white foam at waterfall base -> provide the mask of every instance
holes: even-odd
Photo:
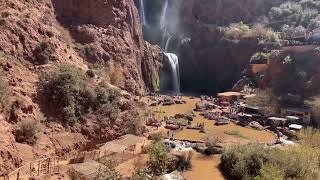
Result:
[[[179,60],[177,56],[178,55],[176,55],[172,53],[164,53],[167,58],[168,58],[170,66],[172,73],[172,77],[173,89],[174,93],[179,93],[180,91],[180,77],[179,72],[180,74],[179,69]]]
[[[143,26],[147,26],[147,22],[146,17],[144,5],[144,0],[140,0],[140,13],[141,23]]]

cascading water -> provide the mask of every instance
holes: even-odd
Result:
[[[162,38],[160,44],[161,47],[164,51],[164,56],[165,54],[167,61],[168,59],[168,69],[166,69],[165,73],[162,80],[163,85],[162,90],[167,90],[171,91],[176,94],[180,94],[180,79],[179,64],[179,60],[177,55],[169,52],[170,44],[171,41],[174,36],[171,32],[175,32],[170,29],[172,23],[168,18],[168,13],[171,13],[170,8],[169,2],[168,0],[164,0],[164,4],[163,4],[161,12],[159,25],[161,33]],[[141,22],[142,26],[148,26],[146,18],[145,0],[139,0],[139,5]],[[152,25],[151,21],[149,25]]]
[[[168,0],[166,0],[164,5],[162,11],[160,19],[160,30],[162,31],[162,35],[161,46],[162,47],[164,48],[166,41],[165,43],[167,36],[168,38],[169,33],[167,28],[166,17],[168,6]]]
[[[177,55],[172,53],[169,53],[169,48],[170,42],[173,37],[173,35],[170,35],[169,31],[168,31],[166,19],[168,7],[168,0],[166,0],[162,10],[162,13],[160,19],[160,28],[162,32],[162,48],[164,48],[165,53],[164,53],[167,58],[169,62],[172,74],[171,78],[173,86],[173,92],[179,94],[180,92],[180,79],[179,64],[179,60]]]
[[[160,21],[160,28],[161,30],[165,30],[166,28],[166,17],[168,5],[168,0],[166,0],[161,14]]]
[[[165,47],[165,52],[168,52],[171,39],[172,39],[173,35],[171,36],[167,39],[167,41]]]
[[[147,26],[147,22],[146,17],[144,5],[144,0],[140,0],[140,14],[141,22],[142,26]]]
[[[177,55],[176,55],[172,53],[164,53],[165,55],[168,59],[170,66],[172,74],[172,78],[173,88],[174,93],[179,93],[180,91],[180,78],[179,65],[179,61]]]

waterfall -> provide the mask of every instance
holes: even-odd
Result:
[[[165,47],[165,52],[168,52],[169,47],[170,43],[171,38],[172,40],[173,35],[171,35],[167,40]]]
[[[140,14],[141,22],[142,26],[147,26],[147,22],[146,17],[144,5],[144,0],[140,0]]]
[[[173,92],[178,94],[179,92],[180,94],[180,79],[179,64],[179,60],[177,55],[172,53],[169,53],[169,48],[170,42],[173,37],[173,35],[171,35],[168,28],[167,27],[167,20],[168,0],[165,0],[165,3],[163,7],[160,19],[160,28],[162,32],[162,39],[161,46],[164,50],[165,53],[164,54],[168,59],[172,73],[171,78],[173,86]]]
[[[160,26],[161,30],[164,30],[166,27],[166,17],[168,5],[168,0],[166,0],[161,14],[160,21]]]
[[[172,77],[173,89],[174,93],[179,93],[180,91],[180,78],[179,65],[179,61],[177,55],[176,55],[172,53],[164,53],[167,58],[168,58],[170,66],[172,73]]]

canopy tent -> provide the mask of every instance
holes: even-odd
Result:
[[[292,124],[288,127],[291,129],[298,130],[300,130],[304,127],[302,125]]]

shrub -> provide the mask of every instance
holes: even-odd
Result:
[[[278,30],[279,30],[282,25],[285,24],[294,28],[300,26],[305,27],[303,28],[308,28],[308,30],[313,30],[318,28],[317,22],[318,20],[318,13],[320,9],[319,3],[318,1],[310,0],[301,0],[297,2],[286,2],[282,4],[278,7],[274,7],[270,9],[269,15],[270,21],[270,25]]]
[[[9,95],[9,91],[10,93],[8,83],[6,81],[3,76],[0,76],[0,103],[2,107],[5,106]]]
[[[283,170],[278,164],[272,163],[265,163],[262,167],[260,171],[259,177],[261,177],[258,179],[265,180],[281,180],[285,179],[285,174]]]
[[[37,64],[42,65],[46,64],[51,60],[55,60],[53,55],[52,57],[52,55],[55,51],[55,49],[54,45],[49,42],[45,41],[43,41],[38,44],[34,50],[33,53],[36,59]]]
[[[95,77],[95,73],[94,70],[90,69],[88,70],[87,70],[86,74],[88,77],[93,78]]]
[[[110,82],[111,84],[119,87],[123,87],[124,85],[124,79],[125,81],[123,74],[122,70],[121,72],[121,67],[116,66],[114,65],[110,65],[108,69],[109,71]]]
[[[112,103],[106,103],[108,104],[104,104],[102,107],[97,110],[98,118],[101,122],[102,121],[109,123],[109,125],[113,125],[118,117],[120,112],[119,108],[116,104]]]
[[[149,169],[143,168],[137,168],[132,176],[132,179],[135,180],[159,180],[160,178],[151,174],[148,170]]]
[[[258,40],[258,44],[265,45],[270,45],[275,48],[281,47],[280,46],[280,38],[279,34],[274,31],[273,29],[269,28],[267,28],[259,24],[253,27],[251,31],[248,32],[247,37],[252,37],[257,39]]]
[[[192,151],[187,151],[189,152],[185,152],[180,155],[175,156],[177,157],[175,164],[176,164],[176,169],[180,171],[185,171],[191,169],[192,165],[191,160],[193,155]]]
[[[240,145],[228,149],[222,154],[221,161],[221,167],[223,170],[225,172],[233,178],[236,179],[247,179],[252,178],[258,175],[263,164],[267,158],[267,155],[263,147],[258,145],[246,145],[242,146]]]
[[[152,85],[153,91],[157,92],[160,91],[160,78],[158,73],[157,72],[153,72],[152,77]]]
[[[161,131],[159,132],[153,133],[149,135],[148,139],[155,141],[160,141],[166,137],[166,135],[165,131]]]
[[[254,64],[262,64],[266,63],[266,62],[269,58],[271,54],[270,53],[258,52],[254,54],[253,54],[250,60],[251,63]]]
[[[276,97],[274,96],[270,90],[261,90],[257,92],[255,97],[250,98],[246,100],[247,104],[251,106],[256,106],[260,108],[261,113],[262,113],[266,116],[271,116],[277,114],[279,107]]]
[[[42,79],[44,94],[47,98],[49,103],[55,107],[62,115],[66,123],[71,124],[78,122],[82,115],[88,112],[91,110],[98,113],[100,116],[105,116],[111,119],[113,123],[117,117],[119,112],[117,103],[118,101],[119,93],[114,90],[109,89],[109,87],[104,83],[99,84],[99,86],[95,88],[87,81],[84,74],[81,70],[76,67],[69,65],[61,65],[56,71],[43,78]]]
[[[211,138],[207,138],[205,141],[206,148],[203,153],[206,155],[211,156],[209,155],[217,154],[221,154],[222,152],[222,147],[218,144],[222,142],[221,138],[217,137],[209,137]]]
[[[305,144],[302,144],[297,146],[287,147],[286,149],[270,148],[265,147],[261,145],[249,144],[247,145],[240,145],[227,149],[223,154],[221,160],[221,167],[226,174],[230,175],[234,179],[248,179],[252,178],[259,179],[278,178],[283,179],[318,179],[320,170],[319,163],[319,150],[311,147]]]
[[[87,100],[82,97],[89,88],[85,82],[85,78],[82,72],[77,68],[70,65],[61,65],[58,70],[54,72],[47,77],[47,81],[44,86],[44,90],[45,94],[48,98],[49,102],[55,106],[62,114],[67,122],[71,124],[76,122],[80,117],[83,106],[87,106]]]
[[[17,142],[31,144],[31,145],[35,144],[38,137],[37,135],[41,132],[42,128],[40,122],[39,122],[35,120],[26,119],[18,123],[15,132],[14,131],[15,137]]]
[[[83,44],[85,45],[80,44],[76,44],[75,46],[75,50],[79,53],[79,55],[87,61],[93,63],[98,62],[99,60],[98,51],[96,47],[92,44]]]
[[[92,64],[89,64],[89,70],[92,70],[94,74],[100,78],[101,80],[102,78],[102,81],[110,82],[110,77],[109,77],[107,68],[102,64],[96,63]]]
[[[310,146],[314,148],[320,148],[320,131],[317,129],[310,128],[306,128],[298,132],[297,135],[298,138],[300,143],[306,145]]]
[[[229,25],[231,26],[227,27],[220,28],[223,34],[223,38],[221,39],[224,39],[228,41],[231,41],[235,43],[238,43],[244,35],[245,35],[251,30],[250,27],[242,22],[238,22],[240,23],[234,23]]]
[[[37,60],[39,63],[39,64],[43,65],[48,63],[50,58],[49,59],[49,55],[45,53],[41,53],[37,55]]]
[[[168,151],[163,143],[158,141],[159,142],[154,142],[148,147],[148,151],[149,159],[147,163],[147,166],[151,173],[151,174],[156,175],[161,175],[165,173],[169,170],[173,169],[174,165],[172,156],[168,153]]]
[[[96,180],[107,180],[105,179],[112,180],[121,180],[122,178],[119,172],[115,169],[116,165],[116,164],[113,160],[109,160],[105,162],[104,161],[105,168],[99,168],[97,176],[93,179]]]
[[[143,124],[142,119],[137,109],[133,109],[125,113],[123,117],[122,118],[125,123],[125,129],[124,129],[127,134],[132,134],[139,135],[143,134],[145,130],[144,123]]]

